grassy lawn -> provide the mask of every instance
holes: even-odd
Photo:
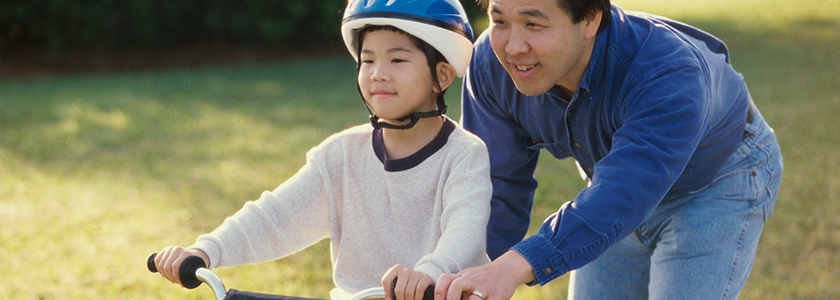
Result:
[[[334,132],[365,121],[367,114],[356,91],[354,62],[348,56],[320,57],[260,65],[241,65],[104,74],[18,78],[0,78],[0,266],[0,299],[209,299],[213,293],[203,287],[193,291],[182,290],[145,270],[144,258],[168,245],[188,245],[200,234],[212,230],[246,201],[257,198],[262,191],[273,189],[303,165],[305,152]],[[751,277],[740,299],[839,299],[840,291],[835,281],[840,275],[840,185],[840,137],[837,133],[840,109],[840,1],[743,0],[739,1],[700,0],[683,3],[661,0],[614,1],[626,9],[643,10],[693,24],[722,38],[731,49],[733,65],[745,76],[757,105],[779,137],[785,160],[785,171],[775,212],[766,226]],[[328,244],[324,241],[291,257],[261,264],[221,269],[217,272],[229,288],[312,297],[326,297],[331,286]],[[533,227],[584,187],[571,160],[557,161],[544,154],[536,175],[541,182],[537,195]],[[568,280],[566,275],[543,287],[521,287],[514,299],[564,299]],[[447,94],[451,118],[459,118],[458,83]]]

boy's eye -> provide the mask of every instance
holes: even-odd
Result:
[[[407,62],[407,60],[403,59],[393,59],[392,62],[394,63],[398,63]]]

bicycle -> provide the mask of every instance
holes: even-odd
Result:
[[[328,300],[326,299],[310,298],[249,292],[232,289],[227,290],[219,277],[207,268],[203,260],[197,256],[190,256],[181,263],[179,274],[179,278],[183,286],[188,289],[194,289],[204,283],[210,287],[214,294],[217,300]],[[385,299],[384,289],[380,287],[375,287],[360,291],[354,294],[351,300],[381,300]],[[147,267],[150,272],[157,273],[157,269],[154,260],[158,253],[152,253],[147,260]],[[425,290],[423,300],[434,300],[434,286],[432,285]],[[392,291],[396,281],[392,282]],[[396,299],[396,296],[392,293],[392,299]]]

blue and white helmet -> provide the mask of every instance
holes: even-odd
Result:
[[[354,59],[358,62],[359,33],[365,26],[372,25],[393,26],[424,41],[440,52],[455,69],[458,76],[463,76],[469,63],[472,54],[473,32],[466,13],[458,0],[350,0],[344,14],[341,29],[344,42]]]

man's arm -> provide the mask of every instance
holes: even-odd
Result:
[[[483,44],[477,45],[470,68],[464,78],[462,94],[462,108],[461,123],[464,127],[484,140],[489,150],[493,191],[490,220],[488,225],[487,252],[491,259],[495,259],[509,250],[511,246],[522,240],[527,232],[530,221],[530,213],[537,181],[532,177],[537,164],[539,151],[526,148],[528,136],[524,129],[507,113],[505,105],[496,99],[502,92],[499,85],[495,84],[499,76],[507,76],[506,72],[498,63],[488,44],[485,40]],[[509,87],[513,89],[516,90],[511,83]]]
[[[700,68],[688,66],[667,70],[637,86],[616,103],[613,113],[620,124],[612,136],[609,152],[594,165],[591,185],[580,192],[575,199],[564,204],[557,212],[546,219],[538,232],[512,247],[526,258],[534,269],[538,283],[544,284],[572,270],[577,269],[594,260],[616,242],[632,233],[660,203],[676,181],[681,176],[704,134],[706,113],[705,100],[709,90],[702,84],[686,84],[708,78]]]

